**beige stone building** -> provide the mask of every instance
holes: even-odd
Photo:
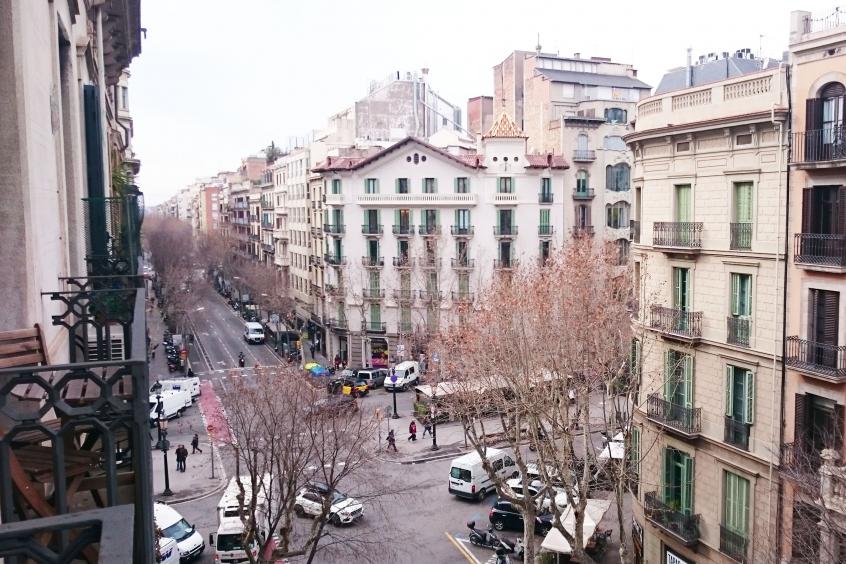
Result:
[[[636,318],[642,387],[636,414],[633,451],[639,460],[639,482],[634,505],[635,535],[642,563],[776,562],[780,430],[784,220],[786,187],[787,95],[784,70],[743,51],[724,58],[705,59],[683,70],[681,84],[665,81],[660,93],[638,102],[636,129],[625,138],[634,155],[634,218],[631,260],[640,298]]]
[[[311,200],[308,188],[309,148],[296,148],[277,160],[282,168],[287,204],[287,221],[289,237],[288,252],[290,263],[289,272],[289,296],[295,301],[296,315],[302,323],[310,317],[313,303],[310,293],[309,257],[311,253]]]
[[[843,138],[846,95],[846,55],[841,51],[846,41],[846,21],[842,13],[820,14],[798,11],[791,13],[790,48],[793,140],[790,164],[790,186],[788,299],[785,359],[787,365],[784,408],[784,445],[782,457],[784,492],[782,561],[800,559],[821,562],[843,562],[846,557],[846,474],[843,467],[844,406],[846,402],[846,293],[846,142]],[[829,464],[820,472],[822,450],[832,449]]]

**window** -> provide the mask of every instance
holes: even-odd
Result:
[[[675,222],[688,222],[692,221],[692,192],[690,184],[674,186],[675,200]]]
[[[728,343],[749,346],[750,338],[752,307],[751,291],[752,285],[752,276],[748,274],[731,273],[730,278],[731,293],[730,298],[730,315],[728,329]]]
[[[586,228],[591,226],[590,207],[584,204],[576,206],[576,228]]]
[[[739,423],[752,424],[754,416],[754,377],[752,371],[748,369],[731,365],[726,367],[726,381],[725,416]]]
[[[578,170],[576,174],[576,191],[579,193],[587,193],[589,190],[589,176],[587,170]]]
[[[409,193],[409,178],[396,178],[396,193],[405,194]]]
[[[553,199],[552,191],[551,178],[545,177],[541,179],[540,194],[540,203],[552,203]]]
[[[366,178],[365,181],[365,194],[378,194],[379,192],[378,179],[372,178]]]
[[[498,193],[513,193],[513,178],[509,177],[498,177]]]
[[[639,469],[641,454],[641,429],[638,427],[631,427],[630,445],[629,454],[629,465],[631,474],[635,477],[635,482],[637,481],[636,477],[639,476]]]
[[[605,108],[605,118],[606,122],[614,124],[624,124],[627,120],[627,114],[626,110],[619,108]]]
[[[381,323],[381,309],[380,304],[376,303],[372,303],[370,306],[370,313],[371,327],[372,327]]]
[[[673,308],[685,312],[690,310],[691,304],[691,289],[690,268],[673,267]],[[679,316],[679,318],[685,318],[685,316]]]
[[[459,273],[458,278],[458,290],[460,294],[467,295],[470,291],[470,277],[468,273]]]
[[[434,230],[439,224],[439,210],[433,209],[425,209],[421,211],[421,224],[427,229]]]
[[[630,245],[630,241],[625,238],[620,238],[615,241],[616,250],[617,252],[617,265],[623,265],[627,264],[629,255]]]
[[[752,145],[752,134],[741,134],[736,136],[735,141],[736,146]]]
[[[580,152],[586,152],[589,147],[589,139],[587,135],[582,133],[577,136],[576,143],[576,150]]]
[[[693,358],[688,354],[672,349],[665,353],[664,400],[673,404],[666,416],[671,420],[678,420],[690,417],[693,406]]]
[[[606,150],[619,151],[626,151],[626,145],[621,136],[606,136],[604,139],[604,147]]]
[[[663,502],[673,510],[689,515],[693,513],[693,459],[687,454],[677,449],[667,446],[664,450],[664,468],[662,484],[663,488]]]
[[[506,235],[514,233],[513,226],[514,226],[513,222],[514,210],[508,209],[501,209],[497,211],[497,233]]]
[[[687,142],[678,142],[676,145],[676,152],[688,152],[690,149],[690,142],[685,141]]]
[[[620,192],[630,190],[630,168],[628,164],[624,163],[619,163],[619,164],[606,166],[606,188],[611,191]]]
[[[469,178],[465,177],[457,177],[455,180],[455,193],[469,193]]]
[[[128,110],[128,88],[126,87],[120,87],[121,101],[121,108],[124,110]]]
[[[828,368],[838,368],[840,354],[837,349],[839,330],[839,292],[829,290],[811,289],[809,293],[808,306],[808,344],[807,361],[815,365]]]
[[[618,202],[614,204],[606,206],[606,223],[608,227],[618,229],[623,228],[627,228],[629,223],[629,204],[625,202]]]
[[[455,209],[455,224],[457,233],[468,233],[471,225],[470,220],[470,209]]]
[[[731,249],[751,249],[752,221],[752,182],[737,182],[733,184],[733,202],[734,206],[733,213],[733,223],[731,227]]]
[[[550,215],[551,209],[539,209],[539,226],[550,226]]]
[[[802,234],[846,235],[846,186],[816,186],[803,189],[802,218]],[[802,238],[802,255],[815,255],[826,254],[820,250],[814,251],[814,247],[821,246],[821,242],[811,238]]]
[[[723,484],[723,525],[729,532],[746,539],[747,537],[749,513],[749,480],[725,470]],[[725,542],[721,534],[721,550],[731,554],[746,550],[735,542]]]
[[[437,189],[436,178],[423,178],[423,193],[436,193]]]
[[[539,242],[539,257],[542,265],[549,259],[551,252],[551,242],[547,240]]]

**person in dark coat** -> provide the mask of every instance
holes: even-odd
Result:
[[[410,423],[409,428],[409,435],[408,440],[411,441],[416,441],[416,434],[417,430],[416,423],[413,419]]]
[[[394,431],[390,430],[387,436],[387,440],[388,444],[387,450],[393,450],[394,452],[398,452],[395,442],[395,438]]]
[[[432,423],[431,418],[427,417],[426,417],[423,422],[424,426],[424,430],[421,437],[422,438],[426,437],[427,433],[431,436],[432,434]]]
[[[202,453],[203,451],[199,447],[199,438],[197,433],[195,433],[192,439],[192,454],[195,454],[197,452]]]

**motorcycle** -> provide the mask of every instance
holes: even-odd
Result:
[[[496,549],[501,547],[501,541],[494,531],[490,526],[486,532],[475,528],[475,521],[471,521],[466,524],[470,531],[468,539],[474,546],[491,549]]]
[[[506,539],[500,539],[501,550],[502,550],[504,554],[512,556],[519,561],[523,561],[525,549],[522,543],[522,539],[518,537],[515,541],[513,541]]]
[[[242,352],[239,354],[238,363],[239,367],[243,368],[245,365],[245,358]]]
[[[168,368],[169,372],[173,372],[178,370],[181,368],[179,359],[170,359],[169,357],[168,362]]]

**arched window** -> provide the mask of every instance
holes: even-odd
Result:
[[[578,170],[576,176],[576,192],[587,192],[589,187],[589,176],[587,170]]]
[[[626,123],[627,118],[627,114],[626,110],[619,108],[605,108],[605,116],[606,122],[614,124],[621,124]]]
[[[831,136],[835,135],[835,130],[842,127],[844,108],[844,94],[846,94],[846,89],[841,83],[833,82],[825,85],[820,92],[820,96],[822,103],[822,115],[821,128]]]
[[[606,223],[608,227],[618,229],[628,227],[629,221],[629,211],[630,207],[627,202],[620,201],[606,206]]]
[[[619,192],[624,191],[628,191],[630,188],[630,168],[628,164],[624,163],[619,163],[613,166],[609,165],[606,168],[606,188],[607,190]]]

